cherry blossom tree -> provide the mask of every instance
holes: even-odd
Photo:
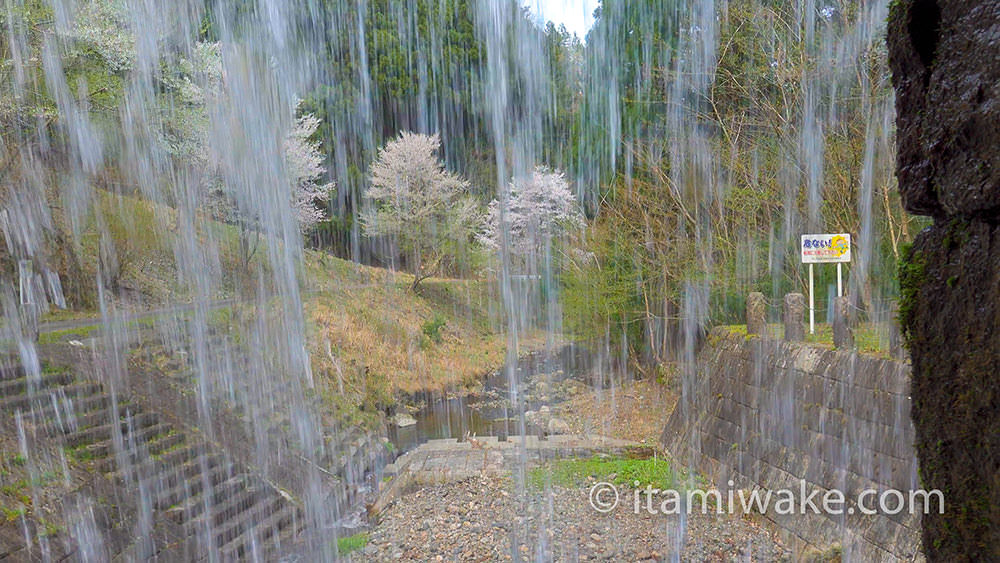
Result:
[[[292,206],[302,230],[307,231],[327,218],[324,210],[317,207],[316,203],[328,200],[334,183],[320,183],[325,170],[323,156],[318,142],[309,140],[321,124],[321,120],[312,114],[305,114],[298,118],[294,127],[285,141],[285,154],[286,166],[292,189]]]
[[[222,179],[220,157],[211,147],[209,107],[223,95],[223,66],[219,43],[215,42],[196,43],[189,57],[181,57],[173,72],[163,77],[164,84],[176,95],[176,100],[166,100],[162,118],[168,126],[164,128],[162,142],[173,157],[204,172],[205,188],[210,200],[207,204],[214,214],[229,222],[237,223],[252,230],[256,221],[254,217],[243,217],[233,202]],[[283,144],[285,165],[290,189],[289,200],[302,231],[306,232],[327,218],[325,212],[315,204],[329,200],[333,184],[321,182],[325,169],[319,142],[310,140],[322,122],[314,114],[301,114],[295,121]]]
[[[114,72],[128,71],[133,67],[136,57],[136,38],[129,21],[130,15],[127,3],[123,0],[91,0],[77,4],[70,18],[71,26],[66,35],[77,40],[79,44],[88,46],[104,59],[109,69]]]
[[[283,141],[286,180],[289,188],[289,202],[300,229],[304,234],[327,218],[325,210],[317,205],[330,199],[333,183],[321,183],[325,169],[323,156],[318,142],[310,140],[320,124],[320,120],[312,114],[304,114],[296,119],[291,130]],[[236,225],[239,230],[240,254],[244,271],[250,272],[250,262],[254,256],[261,241],[259,219],[252,207],[242,204],[228,193],[226,183],[221,180],[214,198],[216,202],[215,212],[223,211],[227,221]],[[209,166],[221,171],[221,164],[214,162]]]
[[[488,249],[499,250],[504,229],[508,232],[509,252],[512,257],[528,257],[537,254],[552,239],[570,230],[582,228],[584,223],[582,214],[563,172],[537,166],[530,176],[512,181],[509,186],[510,194],[502,225],[500,217],[500,203],[495,199],[489,204],[482,231],[477,238]]]
[[[440,146],[438,135],[431,136],[403,131],[398,138],[387,143],[379,152],[378,157],[370,169],[370,185],[365,192],[365,198],[373,202],[373,208],[361,215],[365,236],[392,236],[410,261],[415,277],[411,288],[416,290],[422,280],[436,273],[444,260],[455,258],[456,250],[471,240],[476,225],[480,219],[475,201],[468,195],[469,184],[459,176],[447,171],[436,154]]]

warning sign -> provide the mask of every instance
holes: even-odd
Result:
[[[846,263],[851,261],[851,241],[850,234],[842,233],[840,234],[816,234],[802,235],[800,247],[802,263]]]

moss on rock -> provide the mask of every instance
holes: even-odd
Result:
[[[1000,27],[1000,12],[995,3],[966,0],[898,0],[891,3],[887,37],[897,103],[897,178],[905,207],[911,212],[934,217],[934,224],[920,233],[900,264],[900,321],[913,363],[912,408],[922,487],[941,490],[945,498],[945,513],[929,513],[922,518],[924,548],[929,561],[1000,560],[1000,301],[1000,102],[1000,44],[994,31]]]

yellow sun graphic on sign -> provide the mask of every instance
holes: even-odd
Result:
[[[849,246],[847,241],[845,237],[838,235],[831,238],[831,249],[836,257],[842,256],[849,250]]]

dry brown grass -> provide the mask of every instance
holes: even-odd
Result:
[[[304,308],[310,331],[308,341],[314,372],[331,384],[326,388],[339,392],[341,388],[385,400],[398,393],[409,393],[468,385],[503,364],[505,346],[499,302],[490,282],[478,280],[427,279],[422,282],[419,294],[411,291],[412,275],[357,264],[307,249],[300,277],[304,285]],[[112,228],[113,240],[129,260],[123,260],[120,283],[141,298],[140,307],[187,301],[187,289],[178,284],[172,249],[177,227],[176,211],[138,198],[99,192],[103,215]],[[240,260],[237,228],[201,216],[197,222],[200,237],[211,237],[218,244],[219,273],[222,280],[218,299],[234,297],[251,276],[239,276]],[[91,224],[85,236],[83,268],[86,279],[94,278],[97,232]],[[93,317],[93,309],[48,315],[46,321]],[[256,254],[253,266],[267,268],[262,250]],[[425,335],[425,325],[442,323],[441,327]],[[527,339],[526,349],[534,341]]]
[[[556,414],[565,420],[576,433],[593,433],[640,442],[655,446],[677,402],[678,394],[668,386],[649,379],[623,383],[613,391],[609,389],[586,391],[555,407]]]
[[[313,256],[307,262],[307,269],[315,292],[305,303],[306,318],[310,326],[309,340],[314,372],[333,389],[384,396],[450,389],[477,384],[482,376],[503,365],[506,345],[499,317],[500,308],[488,282],[477,280],[425,279],[419,294],[409,290],[413,276],[348,263],[334,258]],[[523,348],[529,349],[541,342],[538,336],[524,339]],[[433,325],[442,322],[440,328],[434,330]]]

